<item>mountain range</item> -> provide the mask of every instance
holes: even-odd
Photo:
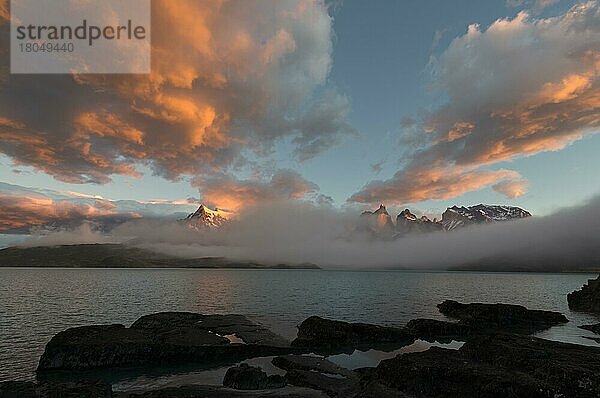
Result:
[[[455,206],[447,208],[443,214],[441,220],[431,219],[424,215],[419,218],[408,209],[403,210],[396,218],[395,224],[383,203],[376,211],[365,211],[361,215],[357,231],[370,233],[373,237],[393,239],[412,234],[436,232],[441,231],[450,231],[473,225],[506,221],[531,217],[529,212],[518,207],[480,204],[468,207],[461,207]]]
[[[383,203],[376,211],[366,211],[361,214],[355,232],[369,233],[372,237],[393,239],[402,237],[407,235],[454,230],[472,225],[506,221],[531,217],[529,212],[518,207],[480,204],[468,207],[461,207],[455,206],[447,208],[440,220],[430,219],[425,215],[418,217],[407,208],[398,214],[395,224]],[[182,220],[189,228],[197,231],[220,228],[231,221],[232,214],[217,209],[213,210],[201,204],[198,209]]]

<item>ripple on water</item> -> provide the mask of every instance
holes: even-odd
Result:
[[[577,289],[592,275],[576,274],[544,274],[374,271],[370,272],[304,270],[216,270],[184,269],[25,269],[1,268],[0,273],[0,380],[32,380],[35,376],[35,368],[46,343],[55,334],[68,327],[102,323],[120,323],[129,325],[142,315],[162,311],[188,311],[204,313],[240,313],[269,327],[290,340],[296,335],[296,325],[309,316],[316,315],[334,319],[390,325],[403,325],[411,319],[421,317],[444,319],[435,306],[446,298],[467,302],[501,302],[524,305],[530,308],[559,311],[565,314],[572,322],[540,333],[539,337],[590,345],[600,345],[581,336],[594,336],[591,332],[579,329],[577,325],[600,322],[599,318],[569,311],[565,294]],[[362,363],[385,356],[377,352],[355,353],[351,360]]]

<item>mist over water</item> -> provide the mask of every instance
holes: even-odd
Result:
[[[129,222],[114,229],[110,235],[104,235],[91,231],[87,225],[75,231],[64,231],[29,239],[25,245],[47,245],[85,243],[129,242],[138,246],[177,256],[190,257],[226,257],[233,260],[254,261],[270,264],[285,263],[289,264],[312,263],[327,267],[381,268],[388,267],[441,269],[478,263],[484,267],[488,263],[491,269],[500,261],[531,270],[558,270],[578,268],[600,269],[600,197],[596,197],[581,205],[563,209],[551,215],[469,227],[452,231],[409,236],[391,241],[381,240],[356,232],[359,216],[357,212],[293,201],[249,209],[241,213],[238,218],[221,229],[198,232],[192,231],[181,222],[160,220],[142,220]]]

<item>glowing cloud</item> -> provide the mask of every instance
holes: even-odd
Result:
[[[16,163],[30,166],[70,183],[108,183],[114,174],[139,177],[138,165],[149,166],[156,174],[175,180],[184,175],[206,178],[230,173],[233,166],[242,168],[250,156],[267,157],[276,142],[285,139],[293,143],[295,157],[301,161],[315,156],[338,142],[341,137],[355,132],[345,120],[349,107],[348,100],[326,84],[332,61],[332,21],[324,1],[295,0],[291,1],[229,0],[204,1],[188,0],[152,0],[152,73],[148,75],[127,75],[21,76],[8,74],[8,57],[0,57],[0,152],[12,158]],[[8,24],[0,26],[0,51],[5,54],[9,45]],[[0,16],[6,9],[6,0],[0,0]]]
[[[319,188],[316,184],[309,182],[296,172],[291,170],[280,170],[268,180],[241,181],[231,176],[212,177],[202,180],[195,179],[194,184],[201,187],[203,195],[202,200],[210,206],[224,208],[229,210],[236,211],[245,206],[265,205],[282,201],[297,199],[311,199],[311,195],[318,200],[323,200],[315,195]]]
[[[512,198],[524,194],[526,182],[515,172],[504,171],[489,172],[482,167],[545,151],[556,151],[585,136],[597,132],[600,126],[600,8],[597,0],[575,5],[562,16],[536,20],[523,11],[514,18],[498,20],[484,30],[478,25],[470,25],[466,34],[453,40],[447,49],[432,62],[433,83],[448,99],[446,104],[426,116],[417,128],[407,129],[408,135],[405,141],[419,144],[407,160],[406,167],[389,180],[370,183],[361,191],[351,197],[349,201],[366,202],[391,201],[404,204],[429,199],[445,199],[494,185],[497,192]]]

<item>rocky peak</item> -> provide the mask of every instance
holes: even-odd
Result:
[[[408,209],[406,209],[400,213],[397,218],[396,229],[398,236],[415,233],[422,233],[440,231],[444,229],[440,223],[431,221],[427,216],[423,215],[419,218]]]
[[[193,213],[189,215],[183,220],[187,225],[189,227],[195,230],[201,230],[219,228],[229,222],[224,213],[217,209],[213,210],[201,204],[198,209]]]
[[[382,203],[376,211],[364,211],[361,215],[361,222],[359,228],[361,230],[366,231],[378,237],[388,237],[393,236],[394,230],[394,225],[391,217]]]
[[[405,209],[399,214],[397,218],[398,220],[402,219],[406,220],[415,221],[417,220],[417,218],[409,209]]]
[[[371,214],[376,214],[376,215],[380,214],[389,215],[386,208],[383,204],[381,204],[378,210],[375,211]]]

